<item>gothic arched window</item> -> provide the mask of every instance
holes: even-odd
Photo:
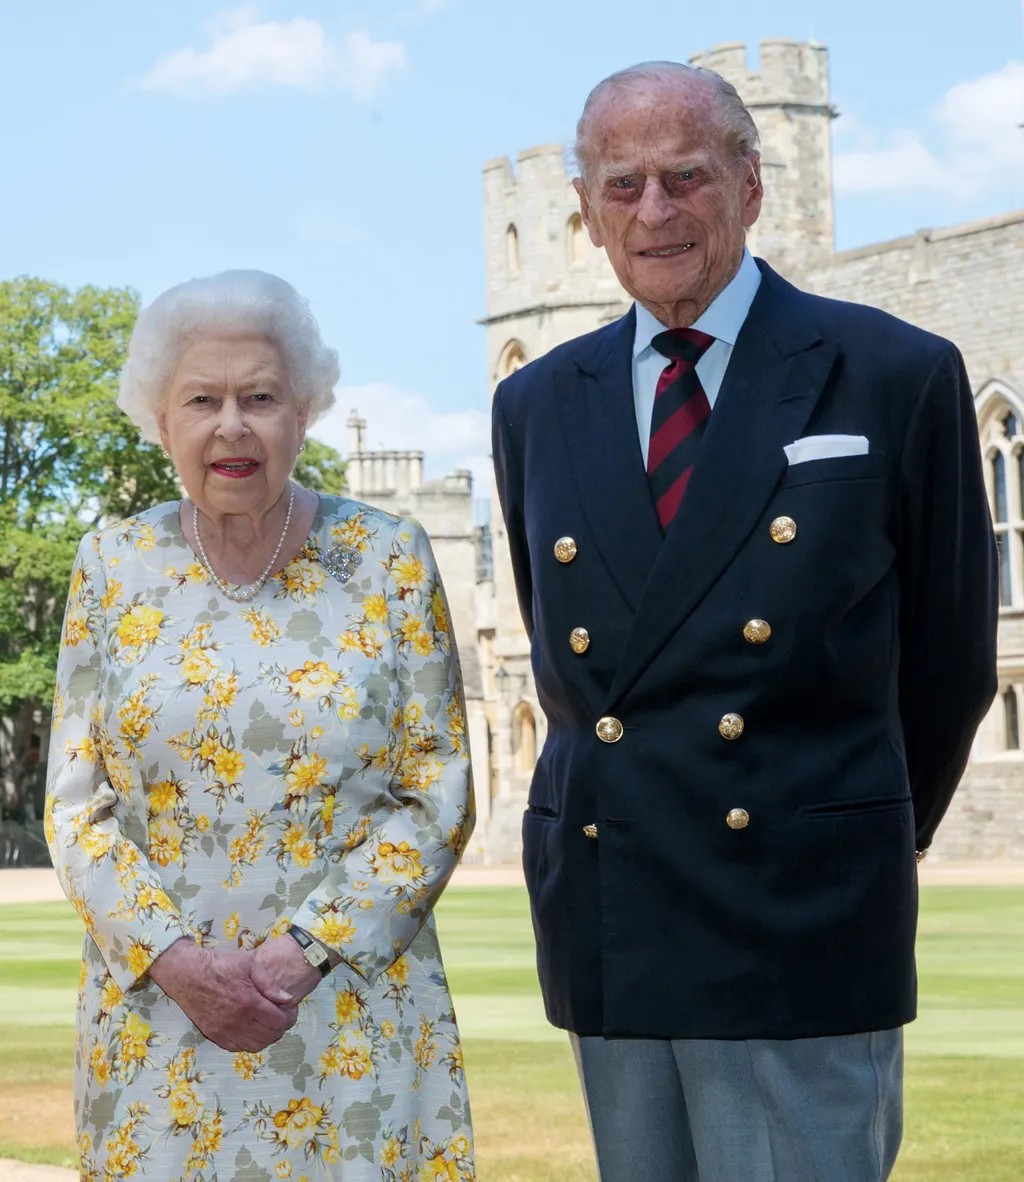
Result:
[[[497,369],[497,380],[502,380],[519,369],[526,364],[527,359],[525,351],[521,343],[513,339],[507,343],[500,354]]]
[[[520,275],[521,269],[518,233],[515,224],[509,224],[506,233],[506,264],[509,277],[516,277]]]
[[[998,558],[999,600],[1001,608],[1024,608],[1024,436],[1020,433],[1024,422],[1024,404],[1014,391],[1002,381],[992,381],[978,394],[977,403],[982,446],[985,462],[985,479],[995,532]]]

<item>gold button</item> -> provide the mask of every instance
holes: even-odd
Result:
[[[588,649],[590,645],[590,639],[588,631],[585,628],[577,627],[570,632],[569,643],[574,653],[579,654],[585,653]]]
[[[744,730],[744,719],[739,714],[733,713],[728,713],[721,718],[718,729],[722,737],[729,740],[734,740],[741,736]]]
[[[596,735],[605,743],[616,743],[622,736],[624,728],[620,720],[612,716],[604,716],[596,723]]]
[[[741,808],[733,808],[728,813],[726,817],[726,823],[731,829],[738,830],[744,829],[748,826],[750,819],[748,812]]]
[[[565,536],[558,539],[554,545],[554,553],[557,560],[562,563],[569,563],[574,559],[577,553],[577,546],[576,541],[571,537]]]
[[[597,839],[598,835],[598,829],[596,823],[591,823],[583,826],[583,832],[587,838]]]
[[[797,533],[797,527],[795,521],[787,516],[779,516],[772,521],[770,527],[770,534],[773,541],[780,544],[787,544],[795,538]]]
[[[772,630],[769,624],[764,620],[755,618],[747,621],[743,629],[743,635],[746,641],[752,644],[759,645],[764,643],[770,638]]]

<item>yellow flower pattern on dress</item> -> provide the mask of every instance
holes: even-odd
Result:
[[[420,526],[345,499],[325,497],[302,550],[246,605],[221,599],[183,540],[176,504],[159,507],[84,538],[73,573],[59,659],[45,826],[58,874],[85,927],[75,1084],[80,1176],[97,1182],[211,1182],[236,1176],[356,1182],[471,1182],[475,1173],[462,1053],[431,911],[466,843],[473,820],[465,714],[448,610],[429,545]],[[298,1025],[263,1053],[227,1052],[207,1041],[147,976],[150,965],[177,938],[236,953],[284,936],[290,923],[304,927],[342,956],[342,962],[300,1007]],[[362,560],[345,582],[328,573],[319,558],[338,543],[358,551]]]

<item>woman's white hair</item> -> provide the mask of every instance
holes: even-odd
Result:
[[[215,335],[258,335],[272,340],[281,351],[298,404],[307,407],[307,423],[312,423],[334,404],[333,389],[340,375],[337,352],[325,346],[306,300],[285,280],[260,270],[229,270],[213,276],[193,279],[165,291],[141,311],[134,328],[121,374],[118,404],[149,441],[160,442],[157,415],[166,398],[167,386],[182,352],[195,341]]]

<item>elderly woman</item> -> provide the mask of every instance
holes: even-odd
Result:
[[[87,926],[79,1005],[75,1100],[82,1177],[172,1180],[337,1178],[352,1182],[449,1182],[475,1178],[461,1048],[431,913],[472,829],[473,807],[460,676],[445,597],[427,538],[418,525],[344,498],[319,496],[290,478],[307,429],[332,402],[338,368],[303,300],[282,280],[257,271],[235,271],[173,287],[139,315],[122,378],[120,403],[147,438],[163,441],[187,495],[85,537],[73,573],[59,659],[47,807],[47,836],[62,885]]]

